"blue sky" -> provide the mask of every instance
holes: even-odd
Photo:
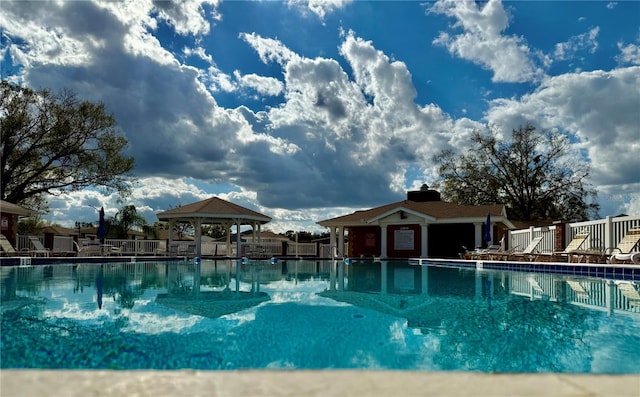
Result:
[[[271,229],[277,232],[292,230],[322,231],[317,221],[402,199],[408,191],[439,178],[432,156],[442,149],[471,150],[469,132],[490,125],[501,134],[527,123],[566,134],[573,144],[565,161],[589,161],[592,169],[589,181],[598,191],[603,216],[640,212],[640,1],[552,1],[480,2],[450,1],[242,1],[194,0],[157,2],[137,0],[118,2],[96,1],[64,1],[54,2],[4,1],[0,10],[2,77],[33,88],[72,89],[80,98],[104,102],[129,141],[128,153],[136,157],[135,173],[140,179],[129,201],[153,223],[155,213],[215,195],[272,216]],[[52,198],[49,220],[66,225],[97,218],[90,206],[104,206],[108,217],[120,207],[117,196],[89,190]]]

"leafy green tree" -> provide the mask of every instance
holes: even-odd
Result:
[[[585,180],[591,171],[587,162],[570,162],[565,159],[568,152],[568,139],[563,135],[550,132],[539,133],[534,126],[529,125],[513,130],[509,140],[500,140],[495,132],[490,131],[487,135],[475,130],[471,137],[474,149],[457,156],[450,150],[444,150],[433,158],[438,165],[441,178],[434,186],[440,191],[444,199],[464,205],[499,204],[507,204],[510,219],[530,221],[535,220],[587,220],[598,216],[599,206],[596,201],[596,192]]]
[[[218,239],[226,236],[227,234],[227,229],[222,225],[216,224],[212,224],[210,225],[203,225],[202,228],[202,234],[210,237]]]
[[[91,186],[104,188],[108,192],[116,191],[125,195],[130,192],[129,183],[134,162],[134,158],[125,156],[122,152],[129,142],[117,131],[115,119],[105,111],[104,105],[79,100],[74,94],[66,90],[57,96],[48,90],[35,91],[3,81],[0,84],[0,197],[5,200],[34,208],[46,208],[46,195],[77,191]]]

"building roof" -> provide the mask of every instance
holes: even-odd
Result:
[[[45,227],[44,227],[39,231],[42,233],[51,234],[59,236],[71,236],[78,235],[78,230],[65,227],[57,225],[50,225]]]
[[[31,210],[9,202],[0,199],[0,213],[12,214],[22,216],[29,216],[37,212]]]
[[[165,211],[157,214],[159,221],[167,221],[171,219],[178,220],[187,220],[195,218],[202,218],[203,223],[226,223],[230,222],[237,223],[238,219],[242,223],[259,223],[263,224],[271,221],[271,218],[252,210],[216,197],[211,198]]]
[[[346,215],[317,222],[317,224],[327,227],[334,226],[363,226],[377,224],[381,220],[395,213],[402,212],[424,219],[426,223],[454,223],[485,222],[488,213],[494,222],[502,222],[512,228],[511,222],[507,221],[505,205],[488,205],[468,206],[442,201],[417,201],[405,200],[366,210],[362,210]]]
[[[261,230],[259,239],[263,240],[284,241],[290,241],[289,237],[277,234],[269,230]],[[241,233],[242,238],[246,240],[253,240],[253,234],[252,230],[248,230]]]

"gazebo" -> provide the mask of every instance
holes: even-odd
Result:
[[[240,227],[244,225],[250,225],[258,241],[259,239],[261,225],[271,222],[271,218],[252,210],[216,197],[211,198],[179,207],[163,212],[157,214],[159,221],[169,221],[169,230],[173,230],[173,226],[178,222],[190,223],[195,228],[196,250],[196,257],[201,258],[201,226],[204,224],[215,225],[223,225],[227,233],[227,247],[231,245],[230,238],[230,230],[233,225],[237,225],[237,253],[241,253],[240,247],[241,243],[240,238]],[[172,232],[169,235],[169,244],[172,244]]]

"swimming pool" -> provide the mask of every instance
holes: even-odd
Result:
[[[1,268],[1,368],[112,369],[371,369],[445,371],[597,373],[640,373],[640,302],[636,282],[552,273],[475,269],[429,265],[415,266],[405,262],[355,262],[347,266],[341,262],[296,260],[292,261],[251,261],[236,268],[234,261],[158,262],[56,265]]]

